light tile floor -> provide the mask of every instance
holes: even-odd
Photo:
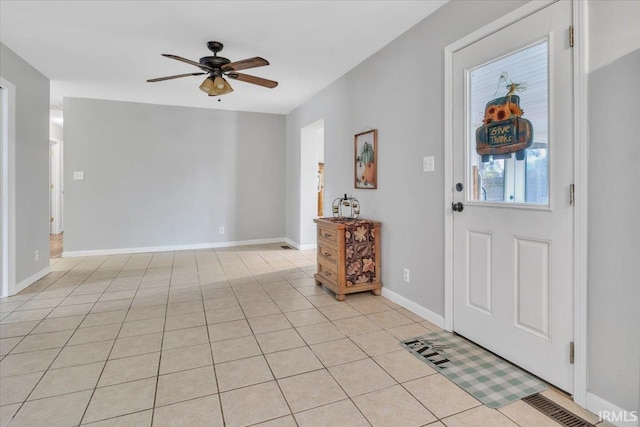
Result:
[[[332,294],[314,284],[315,251],[282,250],[277,244],[223,249],[52,259],[52,272],[18,295],[0,300],[0,426],[201,426],[424,426],[547,426],[558,425],[520,401],[499,410],[489,409],[398,345],[400,339],[420,335],[437,327],[385,298],[366,293],[347,296],[346,302],[337,302]],[[551,390],[544,393],[595,423],[598,418],[579,408],[562,395]]]

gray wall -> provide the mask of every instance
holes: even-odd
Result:
[[[640,102],[640,2],[597,2],[590,2],[590,52],[589,99],[589,266],[588,276],[589,390],[624,409],[640,411],[640,262],[640,228],[638,220],[640,213],[640,192],[636,189],[640,181],[640,137],[636,125]]]
[[[65,148],[64,169],[65,191],[65,252],[215,243],[284,237],[284,201],[285,117],[281,115],[236,112],[72,98],[64,100],[64,136]],[[84,171],[85,180],[73,180],[73,171]],[[225,235],[219,234],[219,226],[225,226]]]
[[[443,47],[527,2],[481,2],[451,1],[436,12],[288,115],[287,122],[287,237],[295,241],[299,240],[299,185],[300,129],[318,119],[325,118],[325,192],[327,201],[346,192],[360,199],[364,216],[382,221],[382,279],[385,286],[438,314],[444,314],[443,119]],[[627,410],[638,410],[640,379],[640,265],[638,261],[640,234],[637,218],[640,207],[640,199],[634,185],[640,183],[640,138],[634,126],[640,100],[639,60],[640,34],[637,24],[640,13],[640,2],[591,1],[590,6],[590,55],[592,70],[590,79],[589,302],[589,391]],[[379,187],[377,191],[353,190],[353,135],[368,127],[379,128]],[[428,155],[435,155],[436,171],[430,174],[421,172],[421,158]],[[411,269],[411,285],[403,284],[401,273],[403,266]]]
[[[16,206],[16,282],[19,283],[46,268],[49,264],[49,246],[48,242],[49,228],[48,186],[49,176],[49,80],[3,44],[0,43],[0,75],[14,85],[16,90],[16,121],[15,125],[16,151],[15,155],[16,161],[16,192],[15,196]],[[35,250],[39,251],[39,261],[35,261]]]
[[[480,2],[470,1],[450,2],[368,59],[287,116],[287,237],[297,242],[300,238],[299,208],[300,156],[300,129],[318,119],[325,118],[325,199],[328,203],[345,192],[359,199],[363,216],[382,221],[382,281],[386,287],[439,314],[444,314],[444,217],[443,130],[444,78],[443,47],[525,3],[497,1]],[[378,128],[378,190],[355,190],[353,180],[353,136],[367,128]],[[422,173],[422,156],[435,155],[437,169],[432,173]],[[402,267],[410,268],[412,282],[407,285],[402,280]]]

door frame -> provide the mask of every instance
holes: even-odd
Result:
[[[56,235],[63,233],[63,214],[62,195],[63,187],[62,183],[63,171],[63,141],[51,137],[49,141],[50,155],[50,172],[49,176],[50,180],[50,193],[50,215],[53,219],[50,224],[50,234]]]
[[[588,62],[588,6],[585,2],[572,0],[572,15],[574,31],[573,64],[573,97],[574,113],[573,117],[574,137],[574,183],[575,187],[573,248],[574,252],[573,268],[574,340],[575,355],[573,369],[573,397],[575,402],[582,407],[586,407],[587,385],[587,236],[588,133],[587,84]],[[444,108],[445,112],[444,127],[444,212],[445,226],[444,325],[446,330],[453,331],[453,214],[451,207],[454,192],[453,181],[453,57],[454,53],[493,33],[506,27],[556,2],[558,0],[542,0],[530,2],[451,44],[444,48]]]
[[[0,118],[2,122],[2,135],[0,135],[0,147],[3,151],[2,162],[0,169],[2,185],[0,189],[0,196],[2,200],[2,212],[0,212],[0,229],[2,237],[0,242],[1,247],[0,271],[0,296],[4,297],[12,295],[15,291],[16,281],[16,228],[15,224],[16,214],[15,192],[16,184],[16,140],[15,136],[16,102],[16,86],[0,76],[0,85],[2,89],[2,95],[0,101],[2,105],[2,114]]]
[[[318,163],[325,162],[325,119],[322,117],[307,124],[300,128],[300,156],[299,161],[300,165],[299,188],[300,203],[299,208],[299,216],[300,228],[298,249],[302,250],[309,249],[313,249],[317,247],[317,237],[316,228],[312,220],[318,217],[317,200],[317,183],[318,173],[317,171]]]

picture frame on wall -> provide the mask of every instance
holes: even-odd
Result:
[[[378,162],[377,155],[377,129],[373,129],[355,135],[354,140],[354,185],[356,189],[377,189],[377,166]]]

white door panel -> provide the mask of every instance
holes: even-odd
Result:
[[[492,314],[492,266],[493,262],[492,249],[492,233],[467,230],[467,245],[468,249],[467,260],[467,303],[469,307],[475,308],[481,312],[490,315]],[[473,259],[473,263],[469,261]]]
[[[546,340],[550,340],[549,325],[550,313],[549,309],[550,255],[550,242],[530,239],[516,236],[514,240],[514,325],[523,330]]]

